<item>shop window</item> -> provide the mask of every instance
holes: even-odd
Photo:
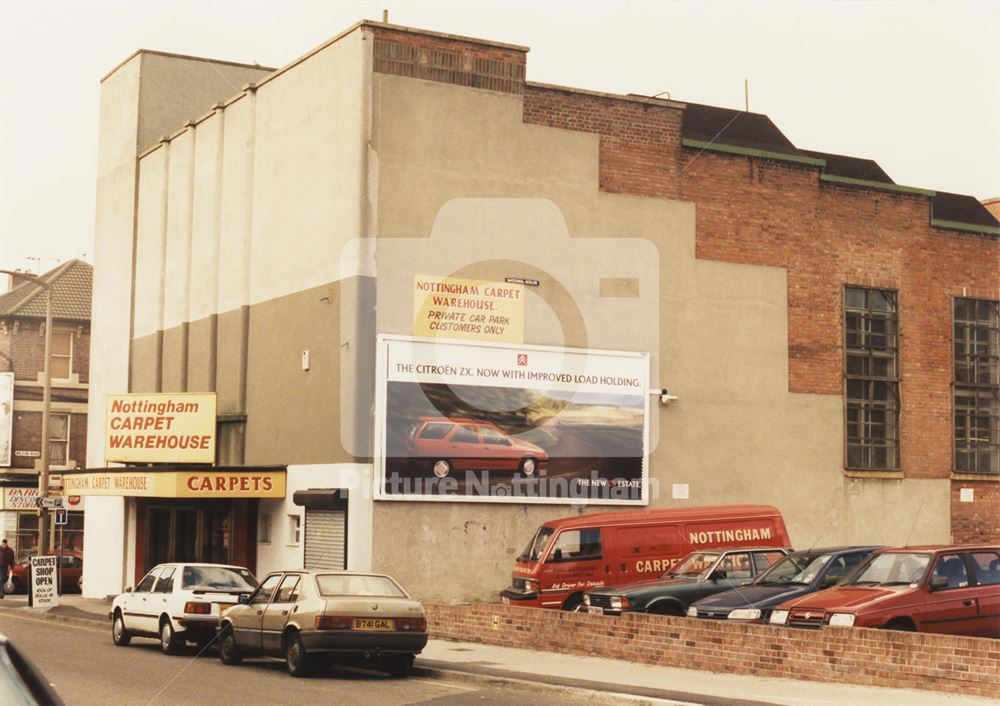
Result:
[[[69,331],[52,330],[50,345],[50,377],[54,380],[70,380],[72,374],[73,332]]]
[[[954,371],[954,471],[962,473],[1000,474],[1000,302],[960,298],[954,300],[953,333]]]
[[[18,562],[24,562],[29,557],[38,553],[39,519],[35,511],[17,513],[17,527],[14,548]]]
[[[258,519],[258,542],[264,544],[269,544],[271,540],[271,514],[259,514]]]
[[[860,470],[893,470],[899,468],[899,351],[897,295],[894,291],[846,287],[844,308],[846,429],[846,468]]]
[[[64,525],[55,525],[56,532],[55,541],[52,545],[56,548],[61,548],[68,551],[78,551],[82,552],[83,548],[84,516],[84,512],[69,512],[67,515],[67,523]],[[53,523],[54,521],[54,516],[50,515]]]
[[[70,416],[66,414],[50,414],[49,423],[49,462],[51,466],[66,466],[68,461]]]
[[[289,525],[289,544],[296,546],[300,545],[301,533],[301,516],[296,514],[294,515],[288,515]]]

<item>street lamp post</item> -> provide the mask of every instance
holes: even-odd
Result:
[[[40,498],[47,498],[49,490],[49,462],[50,458],[49,439],[49,430],[51,399],[51,363],[50,359],[52,319],[52,300],[51,285],[40,277],[26,273],[0,269],[0,273],[27,278],[44,289],[46,294],[46,308],[43,377],[43,402],[40,461],[38,488]],[[48,524],[48,508],[41,506],[39,517],[39,555],[48,555],[49,547]]]

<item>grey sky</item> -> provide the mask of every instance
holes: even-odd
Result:
[[[1000,194],[1000,3],[987,0],[902,0],[895,2],[724,2],[573,2],[402,0],[367,2],[316,0],[52,0],[42,3],[6,3],[0,30],[0,61],[5,70],[0,97],[0,267],[45,270],[72,256],[92,260],[99,78],[139,47],[280,67],[359,20],[379,18],[386,7],[392,23],[529,45],[528,80],[611,92],[653,94],[668,90],[674,99],[741,109],[744,101],[744,78],[749,79],[751,111],[766,113],[798,147],[875,159],[897,183],[990,198]]]

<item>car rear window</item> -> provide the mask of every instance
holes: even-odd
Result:
[[[1000,554],[993,552],[975,552],[972,555],[976,572],[976,580],[979,585],[993,585],[1000,584]]]
[[[258,585],[256,579],[246,569],[206,566],[186,566],[183,571],[182,578],[182,590],[212,590],[250,592]]]
[[[324,596],[336,596],[340,595],[361,596],[405,597],[404,592],[391,579],[382,576],[368,575],[317,575],[316,580],[319,593]]]

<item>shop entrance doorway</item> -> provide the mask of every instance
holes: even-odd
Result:
[[[148,570],[161,563],[184,562],[222,563],[245,567],[254,573],[256,562],[257,499],[215,499],[197,500],[154,498],[138,498],[135,505],[136,530],[135,553],[135,581],[139,580]]]
[[[147,535],[144,572],[159,563],[172,562],[233,563],[231,548],[232,509],[227,501],[210,504],[203,501],[199,507],[163,505],[151,505],[146,508],[146,521]]]

